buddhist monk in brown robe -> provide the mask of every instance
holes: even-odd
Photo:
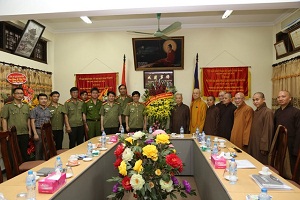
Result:
[[[185,133],[188,133],[189,131],[190,117],[190,111],[188,106],[182,103],[183,99],[183,98],[181,93],[177,93],[176,92],[175,97],[176,104],[171,112],[170,127],[171,132],[177,133],[181,133],[180,132],[181,125],[183,128]]]
[[[215,104],[215,98],[214,96],[211,96],[207,97],[207,104],[208,108],[206,112],[206,117],[204,127],[204,132],[209,135],[217,135],[218,127],[220,118],[219,115],[220,111],[219,109]]]
[[[195,133],[196,129],[199,128],[199,131],[202,132],[205,120],[207,107],[206,103],[200,98],[200,90],[197,88],[193,90],[193,100],[190,107],[190,133]]]
[[[295,165],[298,153],[300,146],[300,111],[299,109],[294,107],[291,103],[291,98],[292,100],[291,94],[287,91],[280,91],[277,98],[277,101],[280,106],[275,112],[274,117],[275,125],[275,129],[279,126],[277,125],[282,125],[286,127],[288,136],[288,149],[289,153],[292,172],[293,172]]]
[[[220,91],[218,95],[219,101],[220,102],[215,105],[219,108],[223,105],[224,105],[223,98],[224,100],[224,96],[226,93],[226,91]]]
[[[219,108],[220,108],[220,120],[218,128],[217,136],[220,136],[227,139],[228,140],[230,140],[231,132],[233,126],[234,118],[234,111],[236,110],[236,106],[232,103],[232,97],[230,93],[225,93],[224,97],[223,102]]]
[[[253,109],[244,102],[245,98],[243,93],[239,92],[235,94],[235,100],[234,100],[237,107],[237,108],[234,113],[234,121],[233,128],[232,128],[230,141],[238,147],[242,149],[247,152],[247,149],[249,141],[250,131],[252,122],[253,114]]]
[[[271,145],[273,135],[274,131],[274,124],[273,111],[266,106],[264,94],[260,92],[258,92],[253,95],[253,103],[256,108],[257,108],[254,112],[251,128],[250,135],[250,137],[248,149],[248,153],[254,157],[256,159],[263,164],[267,165],[268,163],[268,156]]]

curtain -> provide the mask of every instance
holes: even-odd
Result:
[[[300,92],[299,88],[300,82],[300,58],[295,58],[277,65],[273,69],[273,74],[272,78],[273,86],[272,105],[272,109],[275,110],[279,107],[277,103],[277,98],[278,92],[282,90],[286,90],[290,92],[292,97],[292,103],[294,107],[300,108]]]

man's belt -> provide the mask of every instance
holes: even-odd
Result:
[[[100,121],[100,119],[87,119],[87,121],[92,121],[97,122],[95,121]]]

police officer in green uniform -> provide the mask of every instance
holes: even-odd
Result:
[[[58,150],[62,149],[63,136],[64,116],[65,112],[66,114],[65,108],[63,104],[58,103],[60,95],[61,94],[57,91],[53,91],[50,95],[51,101],[49,105],[48,106],[49,109],[51,114],[51,122],[54,139],[56,145],[56,149]]]
[[[120,104],[122,111],[122,116],[121,114],[122,120],[122,124],[124,128],[125,132],[126,131],[126,127],[125,116],[124,117],[123,113],[128,103],[129,103],[133,101],[132,96],[131,98],[128,94],[127,96],[127,89],[126,85],[122,84],[118,87],[118,89],[120,94],[121,95],[116,97],[116,101]]]
[[[91,91],[91,99],[86,101],[83,106],[83,111],[82,109],[83,114],[83,118],[85,126],[86,131],[87,129],[89,139],[95,137],[95,136],[99,136],[101,135],[100,118],[101,120],[100,110],[102,106],[102,100],[101,102],[98,98],[99,96],[99,92],[98,88],[92,88]]]
[[[24,161],[28,161],[29,157],[27,153],[27,148],[29,140],[31,136],[30,117],[30,111],[29,106],[27,103],[21,102],[24,97],[23,87],[22,89],[18,87],[13,89],[13,94],[14,100],[5,104],[3,108],[1,113],[2,121],[3,131],[8,131],[10,127],[15,126],[17,131],[17,137],[19,146],[23,160]]]
[[[133,102],[128,103],[123,113],[125,116],[126,126],[126,130],[129,132],[134,132],[139,131],[146,130],[146,117],[144,114],[145,106],[144,104],[139,102],[140,97],[140,93],[138,91],[134,91],[132,94]]]
[[[69,135],[69,147],[70,149],[82,143],[83,143],[84,132],[83,119],[82,109],[84,102],[80,99],[78,97],[78,88],[73,86],[70,90],[70,92],[71,98],[65,102],[64,107],[65,105],[65,112],[66,110],[65,119],[66,131]]]
[[[117,133],[120,129],[120,124],[122,124],[121,118],[121,114],[122,114],[121,108],[118,102],[115,102],[115,94],[112,90],[107,93],[108,97],[108,102],[104,103],[101,108],[100,110],[101,120],[101,131],[105,130],[106,134],[113,134]]]

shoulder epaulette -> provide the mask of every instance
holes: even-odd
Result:
[[[108,103],[106,102],[105,102],[101,105],[106,105]]]
[[[119,98],[121,96],[117,96],[116,95],[115,100]]]
[[[121,103],[118,102],[116,102],[114,103],[119,105]]]
[[[133,97],[130,95],[126,95],[131,98]]]
[[[5,103],[5,105],[8,104],[12,104],[12,101]]]
[[[91,100],[89,99],[84,102],[87,103]]]
[[[66,101],[67,103],[71,101],[71,99],[69,99]]]
[[[129,105],[133,103],[134,102],[131,102],[127,103],[127,105]]]
[[[83,102],[83,100],[78,98],[79,101]]]

